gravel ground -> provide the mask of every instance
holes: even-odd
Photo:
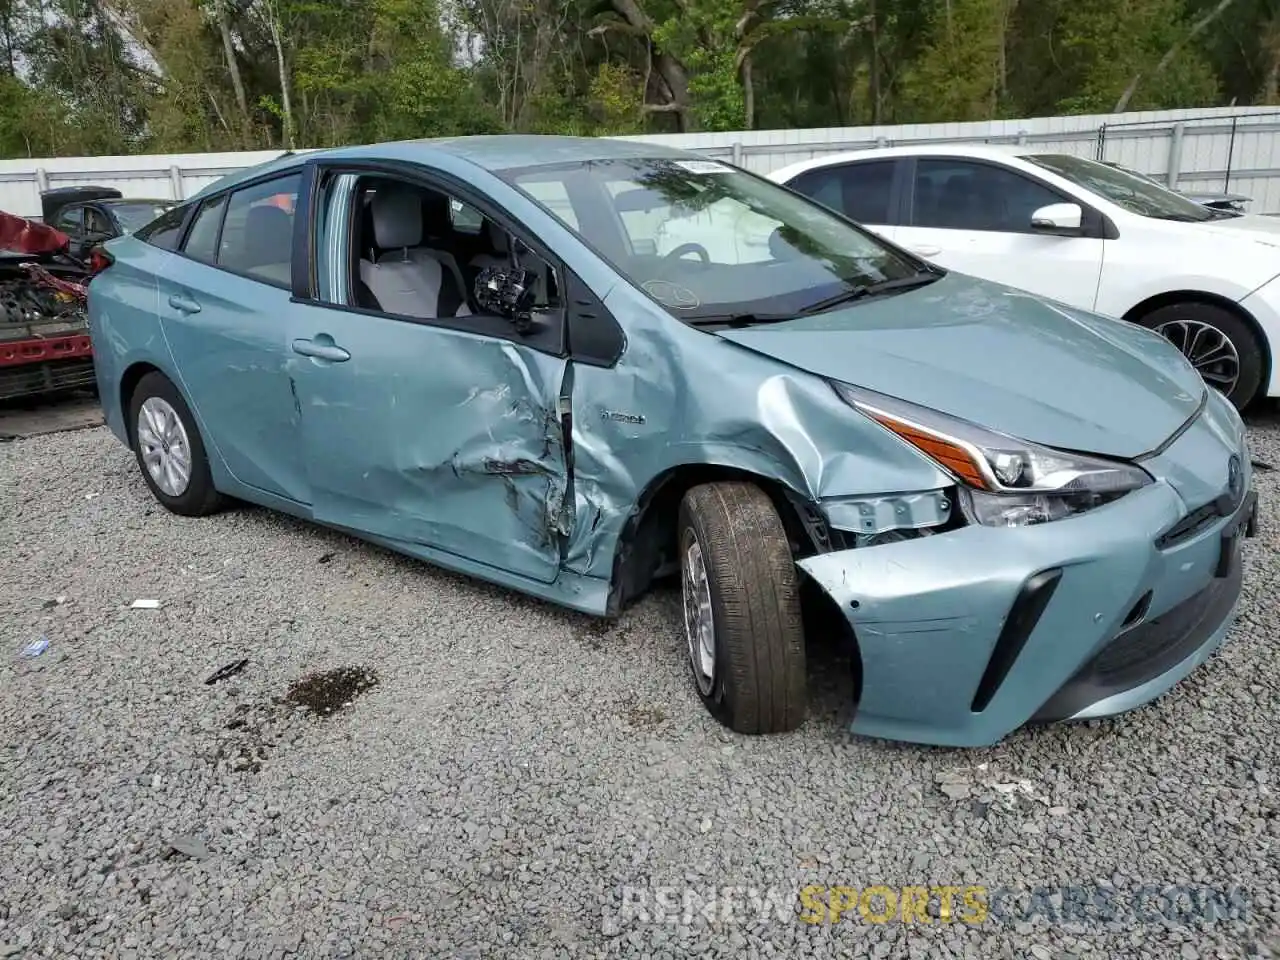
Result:
[[[1246,608],[1231,641],[1210,663],[1158,704],[1118,720],[1019,732],[994,749],[961,752],[878,743],[844,733],[844,664],[830,651],[814,651],[811,719],[797,735],[765,739],[736,738],[715,725],[693,697],[680,647],[676,593],[656,593],[612,626],[532,602],[262,510],[243,508],[201,521],[175,519],[152,502],[129,454],[103,428],[0,444],[0,629],[6,641],[0,674],[0,957],[475,957],[700,956],[1229,957],[1280,954],[1280,827],[1276,653],[1280,472],[1260,473],[1263,534],[1249,544]],[[1029,892],[1037,909],[969,923],[870,923],[855,911],[836,924],[800,922],[795,890],[807,886],[978,884]],[[1242,889],[1236,915],[1205,921],[1132,912],[1137,889],[1173,885]],[[339,667],[367,671],[350,705],[329,715],[309,712],[299,679]],[[1116,898],[1117,918],[1057,916],[1064,885]],[[1255,456],[1280,466],[1280,411],[1271,408],[1254,418]],[[19,660],[17,650],[43,634],[52,643],[38,659]],[[248,657],[241,673],[207,686],[214,669]],[[138,598],[159,600],[159,609],[131,609]]]

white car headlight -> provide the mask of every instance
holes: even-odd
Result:
[[[960,505],[969,521],[985,525],[1017,527],[1060,519],[1090,510],[1154,482],[1148,473],[1132,464],[1055,450],[990,430],[933,410],[843,383],[832,382],[837,394],[855,409],[884,426],[938,464],[959,482]]]

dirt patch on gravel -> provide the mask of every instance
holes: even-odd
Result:
[[[293,684],[284,698],[287,702],[304,708],[318,717],[325,718],[348,705],[379,682],[377,676],[373,671],[363,667],[344,667],[327,671],[308,674]]]

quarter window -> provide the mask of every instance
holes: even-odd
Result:
[[[211,264],[216,263],[218,248],[218,239],[227,197],[223,194],[204,203],[197,214],[183,246],[183,252],[191,258]]]
[[[153,246],[167,250],[175,250],[181,237],[182,229],[189,207],[184,205],[174,208],[135,232],[134,236]]]
[[[913,207],[912,225],[919,227],[1006,232],[1031,233],[1032,212],[1046,205],[1062,202],[1064,198],[1047,187],[1013,171],[995,165],[955,159],[922,159],[917,162]]]
[[[838,166],[820,168],[801,175],[791,186],[798,191],[859,223],[875,225],[889,225],[893,223],[890,211],[890,193],[893,179],[895,160],[861,162]]]

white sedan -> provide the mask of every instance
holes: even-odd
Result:
[[[1083,309],[1129,320],[1158,331],[1179,347],[1205,378],[1241,409],[1257,397],[1280,395],[1280,366],[1275,363],[1275,346],[1280,343],[1280,219],[1206,208],[1151,181],[1089,159],[1031,148],[939,144],[849,152],[791,165],[768,174],[769,178],[814,198],[890,240],[946,268],[1009,285]]]

